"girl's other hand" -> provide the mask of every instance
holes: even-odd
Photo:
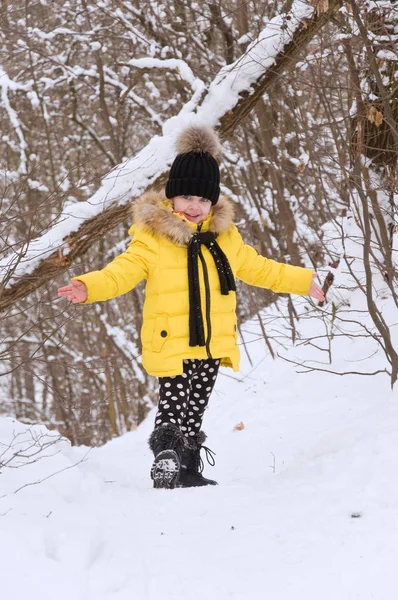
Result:
[[[308,295],[319,301],[323,301],[325,300],[325,296],[321,287],[314,281],[313,280],[308,294]],[[318,277],[316,273],[313,273],[313,279],[317,278]]]
[[[71,303],[76,303],[85,302],[88,296],[87,294],[87,290],[86,286],[83,282],[72,280],[69,286],[62,287],[58,289],[58,297],[66,296]]]

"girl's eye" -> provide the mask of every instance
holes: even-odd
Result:
[[[189,200],[190,199],[190,195],[183,195],[183,197],[185,200]]]
[[[207,198],[202,197],[201,200],[201,201],[205,203],[209,201]]]

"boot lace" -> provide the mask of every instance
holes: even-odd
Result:
[[[215,457],[216,453],[207,447],[203,445],[197,448],[197,450],[194,454],[193,461],[193,467],[197,472],[202,473],[205,465],[200,453],[202,449],[205,451],[205,457],[207,461],[211,466],[215,466]]]

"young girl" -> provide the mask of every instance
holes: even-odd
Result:
[[[88,303],[107,300],[128,292],[142,280],[146,280],[146,297],[143,309],[143,325],[141,333],[143,365],[149,374],[159,378],[159,404],[149,444],[155,458],[151,470],[151,477],[155,488],[191,487],[217,484],[202,475],[203,465],[199,451],[204,447],[209,462],[215,464],[210,450],[203,445],[206,437],[200,426],[220,365],[239,371],[239,352],[237,340],[235,277],[251,285],[272,289],[276,292],[309,295],[319,300],[324,300],[322,289],[313,281],[313,270],[278,263],[261,256],[250,246],[246,245],[233,222],[234,210],[231,202],[220,194],[220,174],[217,159],[220,153],[219,142],[214,130],[204,127],[189,127],[180,136],[177,143],[178,154],[172,165],[164,193],[151,191],[143,195],[133,206],[133,225],[129,231],[134,237],[127,250],[100,271],[93,271],[72,279],[71,284],[58,290],[59,296],[65,296],[74,303]]]

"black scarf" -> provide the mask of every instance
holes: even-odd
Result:
[[[236,291],[235,280],[228,259],[216,241],[216,234],[212,232],[194,233],[188,247],[188,270],[189,290],[190,312],[189,316],[190,334],[190,346],[205,346],[203,319],[201,308],[200,288],[199,281],[198,259],[201,260],[205,282],[208,286],[207,266],[201,250],[201,245],[204,244],[210,252],[214,260],[219,275],[221,294],[228,295],[230,291]],[[206,297],[206,310],[210,311],[210,301],[209,299],[210,289]]]

